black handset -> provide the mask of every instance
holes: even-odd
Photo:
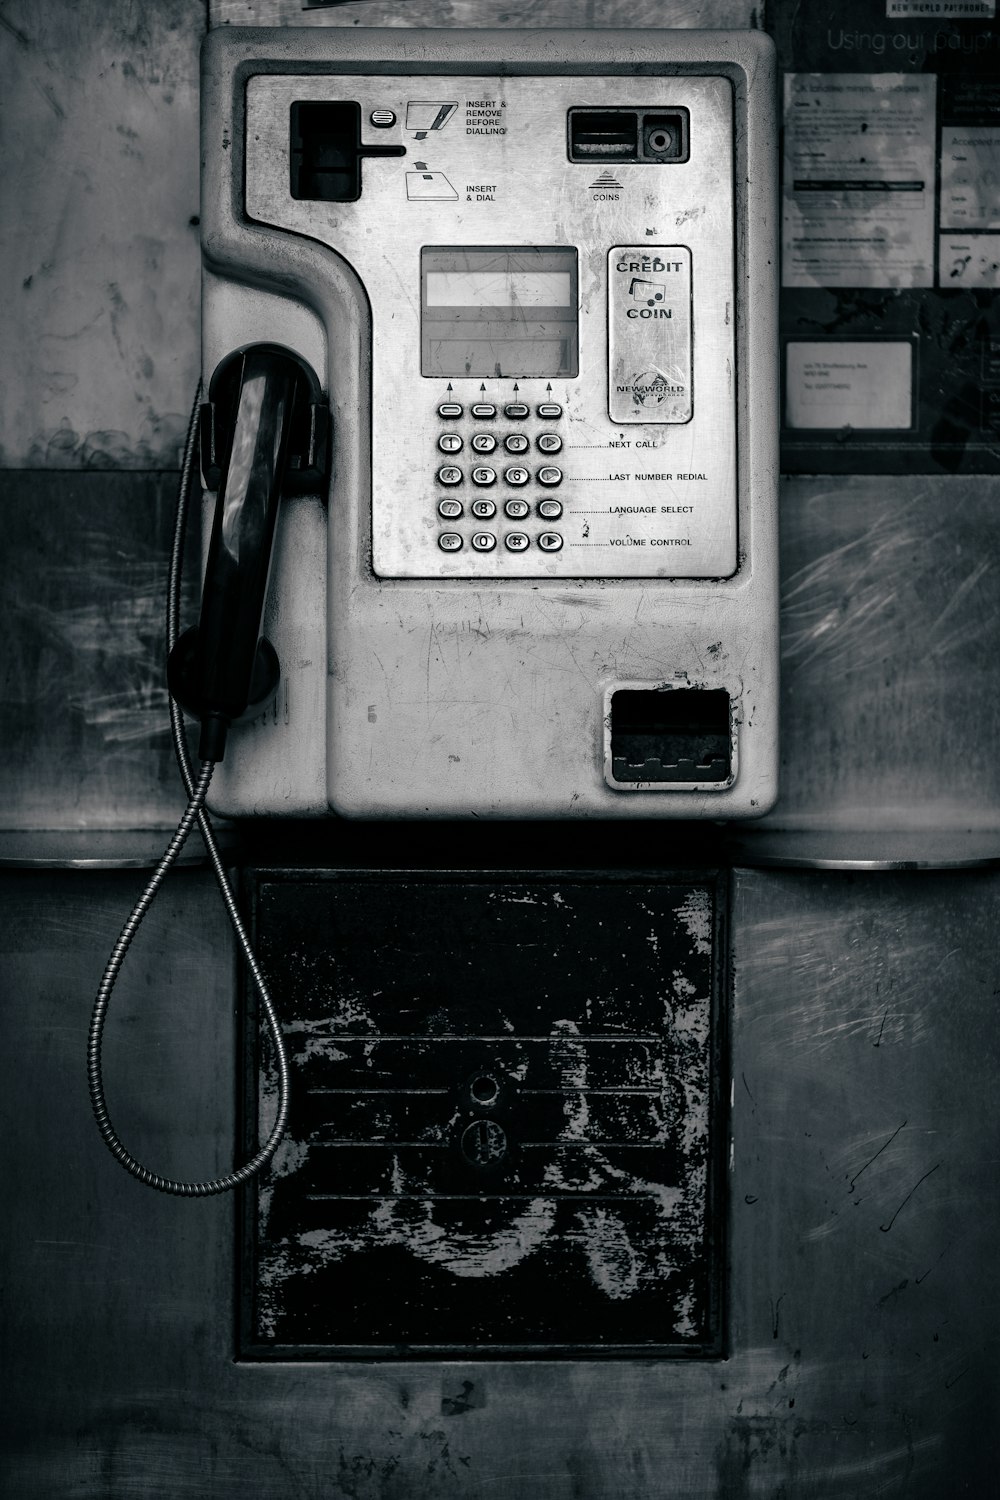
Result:
[[[113,1156],[138,1180],[161,1191],[187,1197],[207,1197],[239,1187],[267,1165],[285,1133],[289,1108],[288,1066],[278,1017],[237,907],[204,805],[215,764],[222,759],[229,725],[261,708],[275,691],[280,676],[277,654],[260,634],[278,509],[282,492],[320,489],[326,470],[328,414],[313,371],[285,349],[258,344],[240,351],[217,369],[200,415],[202,468],[207,488],[218,489],[199,624],[177,637],[180,568],[198,425],[193,412],[183,462],[168,591],[168,680],[174,748],[190,799],[182,819],[112,949],[95,999],[88,1042],[88,1083],[96,1123]],[[115,1130],[107,1107],[102,1074],[102,1037],[110,999],[125,956],[145,914],[195,824],[200,828],[240,949],[244,953],[273,1042],[278,1082],[278,1108],[269,1136],[250,1161],[228,1173],[204,1181],[181,1181],[155,1173],[134,1158]],[[199,770],[195,771],[186,744],[181,707],[200,720]]]
[[[185,711],[201,721],[199,759],[221,761],[229,725],[257,712],[274,694],[281,674],[277,656],[261,629],[280,495],[321,468],[318,384],[312,371],[290,352],[271,345],[254,345],[225,361],[212,379],[202,424],[203,467],[208,485],[218,490],[198,626],[183,632],[168,658],[168,690]]]

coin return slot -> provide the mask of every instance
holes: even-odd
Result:
[[[732,760],[729,694],[719,689],[677,688],[660,690],[620,690],[612,694],[610,721],[612,776],[615,783],[671,784],[728,783],[732,775]]]

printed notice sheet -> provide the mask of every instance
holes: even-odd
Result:
[[[927,74],[786,74],[782,281],[786,287],[920,287],[933,285],[936,78]]]

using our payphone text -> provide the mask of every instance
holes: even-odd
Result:
[[[200,621],[171,651],[170,691],[201,723],[200,758],[215,774],[212,805],[225,815],[388,818],[740,818],[765,813],[777,793],[776,382],[773,69],[769,41],[759,32],[240,31],[226,28],[209,35],[203,57],[203,365],[209,382],[200,425],[209,539]]]

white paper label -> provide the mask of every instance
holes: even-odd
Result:
[[[873,74],[788,74],[785,79],[785,138],[783,228],[783,285],[791,287],[916,287],[933,285],[936,79],[931,75]]]
[[[880,341],[805,341],[788,343],[786,354],[786,424],[791,429],[910,429],[912,425],[913,351],[910,341]]]

